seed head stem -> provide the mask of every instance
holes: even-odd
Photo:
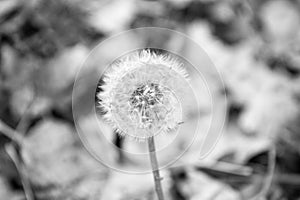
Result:
[[[154,179],[156,193],[158,198],[158,200],[164,200],[163,190],[162,189],[161,183],[162,177],[161,179],[158,166],[158,162],[157,160],[155,146],[154,137],[149,137],[148,140],[148,146],[152,171]]]

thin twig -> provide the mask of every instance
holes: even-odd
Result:
[[[22,147],[23,136],[21,134],[10,127],[2,121],[0,119],[0,132],[13,141],[15,143],[8,144],[5,148],[6,151],[9,156],[14,163],[19,173],[23,187],[25,196],[27,200],[34,200],[34,197],[30,182],[28,176],[27,178],[27,173],[22,162],[22,158],[19,158],[15,148],[15,145]]]
[[[19,145],[22,143],[23,137],[23,136],[4,123],[4,122],[0,120],[0,133],[1,133],[10,139],[15,142]]]
[[[22,162],[18,156],[15,148],[12,144],[8,144],[10,145],[5,147],[7,153],[10,157],[14,163],[19,173],[20,179],[21,177],[21,182],[23,187],[26,200],[34,200],[34,194],[32,189],[31,184],[28,177],[28,174]]]
[[[275,146],[271,146],[268,155],[268,167],[267,174],[263,177],[264,179],[264,185],[263,185],[261,190],[258,194],[254,196],[253,200],[262,199],[264,199],[264,196],[265,198],[271,186],[273,179],[275,169],[276,165],[276,150]]]
[[[154,179],[155,185],[155,189],[159,200],[164,200],[164,197],[162,188],[161,183],[162,178],[160,176],[158,162],[157,160],[155,146],[154,137],[149,137],[148,140],[148,146],[150,158],[151,165]]]

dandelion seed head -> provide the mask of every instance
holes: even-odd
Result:
[[[108,122],[117,130],[119,134],[132,137],[139,140],[143,140],[162,132],[169,132],[177,129],[182,122],[182,113],[180,101],[177,96],[185,89],[180,87],[188,80],[188,75],[184,68],[182,63],[175,56],[168,54],[159,55],[148,50],[141,51],[132,53],[112,63],[111,67],[104,76],[104,83],[101,87],[102,91],[97,94],[99,101],[99,106],[104,112],[104,119]]]

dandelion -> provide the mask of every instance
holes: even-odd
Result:
[[[158,55],[148,50],[144,50],[127,55],[113,63],[108,71],[104,76],[104,84],[100,86],[103,91],[98,93],[99,105],[104,112],[104,119],[114,127],[118,133],[124,136],[130,136],[139,140],[144,140],[159,133],[166,133],[177,129],[182,120],[182,114],[180,102],[177,95],[183,92],[181,87],[187,79],[187,74],[179,60],[174,56],[169,54],[165,55]]]
[[[112,63],[112,64],[104,76],[103,83],[100,87],[102,91],[97,94],[99,106],[104,112],[103,118],[121,135],[128,136],[143,141],[148,139],[148,145],[151,163],[153,170],[157,193],[160,200],[163,199],[160,183],[160,179],[157,160],[155,152],[154,136],[158,134],[171,132],[176,130],[182,122],[182,114],[181,105],[178,96],[184,92],[183,84],[184,86],[188,78],[188,75],[179,59],[173,55],[165,53],[158,54],[147,49],[131,53]]]

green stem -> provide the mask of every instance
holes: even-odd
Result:
[[[148,146],[150,158],[152,170],[153,175],[154,179],[156,193],[158,197],[158,200],[164,200],[163,192],[161,184],[162,177],[161,179],[159,171],[158,163],[156,155],[155,146],[154,137],[149,137],[148,140]]]

